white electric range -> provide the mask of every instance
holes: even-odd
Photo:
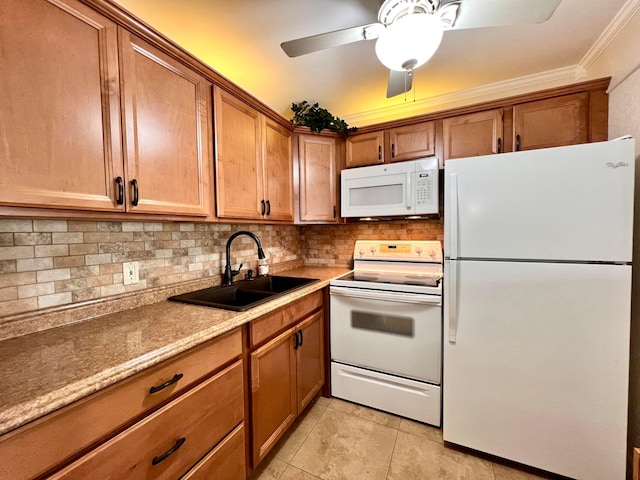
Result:
[[[355,243],[353,271],[331,282],[330,299],[331,390],[333,396],[437,426],[441,424],[442,319],[442,289],[441,285],[443,260],[441,244],[437,241],[359,241]]]

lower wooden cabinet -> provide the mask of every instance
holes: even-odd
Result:
[[[51,477],[56,480],[85,480],[90,478],[103,479],[154,480],[177,479],[185,473],[244,419],[244,397],[242,363],[239,359],[237,362],[110,440]]]
[[[238,328],[70,405],[0,437],[0,478],[15,480],[38,478],[66,467],[52,478],[98,478],[102,479],[177,478],[182,475],[244,420],[244,383],[243,366],[240,360],[242,353],[242,333]],[[151,465],[152,460],[173,448],[183,436],[186,440],[167,459],[156,466]]]
[[[243,480],[246,478],[245,451],[245,431],[243,422],[209,453],[191,470],[180,480]]]
[[[322,308],[310,313],[306,312],[299,317],[285,316],[291,320],[286,329],[250,353],[251,410],[252,416],[252,463],[254,468],[260,463],[297,417],[318,393],[324,384],[324,312]],[[273,316],[271,322],[276,323],[279,319]],[[310,305],[308,300],[303,299],[306,305]],[[295,303],[290,308],[296,311]]]

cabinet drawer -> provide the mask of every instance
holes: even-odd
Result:
[[[299,320],[319,308],[323,305],[323,296],[322,289],[309,295],[289,305],[255,320],[250,323],[250,339],[252,348],[265,341],[292,325]]]
[[[103,479],[151,480],[177,479],[242,421],[244,413],[242,362],[237,362],[120,434],[50,478],[64,480],[96,478]]]
[[[0,439],[0,456],[3,460],[0,472],[15,480],[31,478],[48,470],[99,440],[107,437],[120,428],[159,404],[241,354],[241,331],[238,329],[142,372],[6,435]],[[158,387],[181,374],[181,378],[154,394],[150,394],[151,387]],[[29,458],[28,463],[23,460]]]
[[[181,480],[210,480],[214,479],[235,480],[245,480],[246,476],[245,461],[245,446],[244,423],[242,423],[218,445],[199,462],[188,474],[181,478]]]

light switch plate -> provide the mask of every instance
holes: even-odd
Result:
[[[128,285],[135,284],[139,283],[139,262],[124,262],[123,265],[123,273],[124,285]]]

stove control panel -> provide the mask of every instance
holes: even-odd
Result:
[[[441,245],[439,241],[412,241],[408,240],[390,241],[381,241],[359,240],[355,243],[354,254],[354,260],[374,260],[442,263],[443,258]]]

